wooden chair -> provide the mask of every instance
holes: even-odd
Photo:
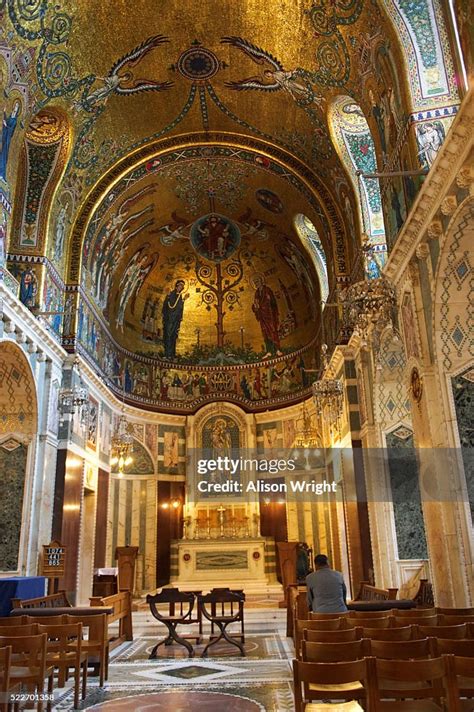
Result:
[[[304,623],[303,627],[313,630],[329,631],[342,630],[348,629],[354,627],[353,623],[349,622],[347,618],[332,618],[334,619],[320,620],[321,619],[313,620],[298,620],[296,625],[300,627]]]
[[[83,651],[82,629],[83,627],[81,621],[69,624],[55,625],[38,625],[38,632],[47,635],[47,665],[52,666],[58,670],[58,687],[64,688],[70,667],[74,669],[74,709],[78,709],[81,686],[81,669],[82,671],[82,699],[86,698],[88,653]]]
[[[351,626],[347,625],[347,619],[331,619],[326,621],[314,620],[296,620],[295,623],[294,636],[295,650],[298,658],[300,655],[300,647],[304,629],[315,631],[334,631],[350,629]]]
[[[108,637],[107,614],[99,614],[79,616],[68,616],[67,624],[73,624],[82,623],[82,632],[87,631],[87,639],[77,640],[70,643],[71,649],[80,646],[81,652],[87,654],[87,666],[93,665],[98,668],[99,680],[100,687],[103,687],[105,682],[108,678],[108,662],[109,658]]]
[[[391,614],[398,618],[403,619],[432,617],[437,615],[437,609],[433,607],[434,608],[416,608],[404,610],[405,609],[392,609]]]
[[[329,631],[312,630],[305,627],[302,631],[302,639],[312,642],[323,643],[337,643],[348,642],[358,640],[364,637],[360,632],[363,629],[357,628],[350,628],[345,630]]]
[[[419,625],[418,627],[419,633],[421,637],[429,637],[453,639],[460,639],[468,637],[468,629],[467,624],[462,624],[458,625],[442,626]]]
[[[374,618],[363,617],[352,620],[352,624],[359,627],[370,628],[385,629],[392,628],[394,619],[391,615],[386,617]]]
[[[468,639],[455,639],[431,638],[436,656],[440,656],[446,654],[451,654],[462,657],[474,657],[474,644],[472,640]]]
[[[467,656],[463,656],[449,654],[442,656],[447,662],[450,673],[450,679],[451,687],[449,699],[449,712],[471,712],[474,708],[474,668],[471,649],[471,655]]]
[[[1,712],[7,712],[10,706],[10,695],[11,695],[19,691],[19,687],[16,686],[12,687],[10,682],[11,662],[11,646],[8,646],[0,648],[0,708]]]
[[[406,710],[410,712],[438,712],[445,709],[441,700],[447,696],[448,683],[447,679],[449,672],[445,659],[441,658],[413,660],[375,659],[375,709],[379,712],[402,712]]]
[[[53,625],[59,625],[78,621],[75,617],[64,614],[57,614],[59,615],[43,616],[36,616],[34,615],[22,616],[22,618],[26,618],[26,623],[30,624]]]
[[[320,620],[322,621],[342,618],[350,616],[350,612],[330,613],[322,613],[310,611],[309,614],[309,620]]]
[[[324,643],[307,641],[303,639],[301,645],[302,660],[305,662],[340,662],[360,659],[370,654],[370,641],[362,639],[348,642],[342,642]]]
[[[211,626],[216,626],[220,632],[218,636],[211,638],[209,642],[205,647],[202,653],[202,657],[206,656],[209,648],[223,639],[240,650],[241,656],[245,656],[245,651],[243,642],[235,637],[231,637],[226,631],[227,627],[232,624],[243,620],[244,606],[244,597],[239,593],[228,590],[216,589],[207,594],[198,596],[198,603],[203,615],[211,624]]]
[[[448,625],[457,625],[463,623],[474,623],[474,615],[454,615],[438,614],[438,624],[443,626]]]
[[[379,611],[355,610],[350,610],[348,614],[350,618],[361,619],[365,619],[369,618],[373,619],[378,618],[386,618],[393,615],[392,609],[388,610]]]
[[[0,617],[0,626],[4,627],[7,626],[17,626],[28,622],[27,615],[22,616]]]
[[[356,627],[356,633],[357,637],[383,641],[407,641],[413,639],[414,630],[416,636],[417,626],[404,626],[406,627],[381,629],[380,628]]]
[[[366,709],[371,710],[376,708],[371,706],[374,689],[370,682],[371,670],[373,674],[373,658],[364,658],[356,661],[327,663],[315,663],[293,660],[295,707],[296,712],[331,709],[329,705],[321,706],[306,706],[310,700],[318,699],[351,700],[368,702]]]
[[[0,626],[0,636],[15,637],[27,636],[39,634],[38,633],[36,624],[24,624],[26,625],[10,626]]]
[[[433,657],[433,649],[429,638],[424,639],[403,641],[391,641],[369,640],[367,655],[383,659],[394,659],[398,660],[419,659]]]
[[[406,626],[407,624],[414,625],[429,625],[434,626],[438,625],[438,615],[426,616],[416,616],[414,615],[409,618],[396,615],[393,623],[394,627],[401,626]]]
[[[187,639],[178,635],[176,630],[179,625],[189,625],[192,621],[192,613],[195,601],[195,597],[194,593],[188,592],[181,592],[177,589],[172,588],[168,589],[164,589],[159,593],[153,595],[149,594],[146,599],[154,618],[165,625],[168,631],[168,636],[155,645],[148,659],[155,659],[158,648],[162,645],[169,645],[175,642],[187,649],[189,657],[194,657],[194,649]],[[159,611],[158,606],[164,604],[168,607],[165,613]]]
[[[10,684],[23,685],[37,692],[38,696],[37,708],[38,712],[42,712],[43,708],[44,682],[48,678],[48,697],[53,695],[53,681],[54,669],[46,664],[47,640],[45,634],[16,637],[0,636],[0,647],[11,646],[11,653]],[[51,699],[48,699],[47,706],[48,712],[51,710]]]
[[[231,601],[211,604],[211,612],[212,616],[216,616],[218,613],[218,608],[220,607],[221,616],[225,614],[227,608],[227,613],[232,616],[239,611],[240,633],[232,633],[232,638],[239,638],[241,643],[245,644],[244,606],[239,599],[234,601]],[[242,600],[243,604],[245,604],[245,594],[243,589],[232,589],[228,588],[213,588],[211,592],[212,593],[220,591],[232,591],[232,593],[238,594]],[[202,611],[198,605],[198,616],[197,618],[200,622],[200,633],[202,637]],[[211,623],[211,631],[210,638],[215,637],[214,632],[215,624]],[[194,592],[197,596],[201,595],[201,591]]]
[[[457,608],[437,607],[436,610],[437,614],[452,616],[474,616],[474,607],[461,608]]]

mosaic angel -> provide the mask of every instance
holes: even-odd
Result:
[[[269,53],[244,39],[239,37],[232,36],[223,38],[221,42],[235,46],[250,57],[256,64],[267,65],[272,68],[265,68],[261,74],[237,81],[225,82],[226,86],[235,90],[256,90],[270,92],[285,90],[296,101],[307,103],[315,102],[321,106],[325,100],[322,95],[315,94],[310,84],[301,77],[301,70],[296,69],[290,70],[285,70],[281,62]]]
[[[105,104],[112,94],[129,95],[149,91],[163,91],[172,87],[173,83],[169,81],[158,82],[153,80],[137,78],[134,74],[134,69],[152,49],[168,41],[166,37],[158,34],[149,38],[130,52],[119,59],[112,67],[106,77],[95,77],[95,81],[103,81],[102,85],[81,99],[80,105],[87,110],[93,110],[100,105]]]

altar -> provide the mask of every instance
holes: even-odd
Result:
[[[170,582],[182,589],[201,589],[205,591],[217,586],[227,586],[231,588],[242,588],[247,592],[260,593],[269,592],[269,588],[281,589],[272,571],[271,561],[274,560],[274,548],[269,540],[263,537],[253,538],[229,538],[189,540],[176,540],[172,543],[171,552],[175,562],[177,575]]]

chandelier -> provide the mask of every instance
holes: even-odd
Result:
[[[118,476],[122,477],[124,473],[124,468],[130,465],[134,461],[130,454],[133,450],[133,426],[127,421],[123,412],[119,419],[111,440],[111,448],[112,452],[111,465],[113,466],[117,465]]]
[[[341,296],[343,304],[343,311],[344,325],[357,330],[360,334],[365,334],[370,326],[374,325],[379,333],[389,324],[393,326],[396,322],[397,295],[394,287],[385,276],[374,279],[370,279],[359,281],[345,289]]]
[[[296,422],[296,433],[293,445],[294,448],[317,448],[321,446],[321,439],[317,430],[313,427],[311,418],[306,409],[306,403],[303,403],[302,411],[302,415]]]
[[[315,381],[312,385],[313,397],[317,412],[321,417],[326,417],[331,425],[338,424],[342,414],[343,404],[343,382],[336,379],[326,379]]]
[[[73,415],[77,410],[81,410],[81,418],[83,421],[87,417],[89,401],[89,391],[82,378],[79,367],[79,361],[76,359],[69,374],[69,384],[59,390],[58,397],[58,408],[62,420],[65,415]],[[77,372],[78,380],[75,382],[74,373],[77,366]]]

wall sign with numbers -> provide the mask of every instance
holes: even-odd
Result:
[[[43,555],[41,576],[42,575],[49,578],[59,578],[65,576],[66,547],[61,545],[58,541],[53,541],[47,545],[43,545]]]

